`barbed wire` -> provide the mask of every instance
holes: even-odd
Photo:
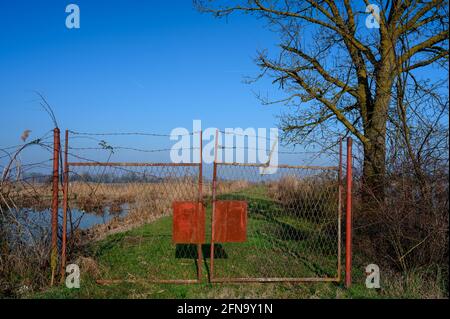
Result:
[[[74,150],[82,151],[83,150],[99,150],[108,151],[112,152],[116,150],[126,150],[139,152],[148,153],[165,152],[173,150],[172,148],[158,149],[144,149],[128,147],[118,146],[110,146],[106,147],[68,147],[69,149]],[[196,147],[192,147],[194,148],[184,148],[176,149],[177,151],[180,150],[200,150],[200,148]]]
[[[33,163],[20,164],[19,167],[23,168],[24,167],[30,167],[38,165],[40,165],[50,162],[54,161],[53,160],[52,158],[44,160],[43,160],[39,162]]]
[[[234,132],[230,132],[224,131],[219,130],[218,132],[227,135],[231,135],[245,137],[252,137],[260,139],[264,139],[268,141],[273,141],[273,139],[269,137],[256,135],[252,134],[243,134]],[[278,138],[278,135],[277,136]]]
[[[99,161],[90,159],[73,153],[68,152],[67,154],[70,156],[71,156],[80,160],[81,160],[94,163],[102,163]]]
[[[39,145],[44,144],[41,142],[44,142],[53,137],[50,136],[48,137],[42,138],[38,138],[26,143],[18,144],[9,146],[1,147],[0,146],[0,150],[6,151],[9,150],[13,149],[17,149],[17,150],[25,146],[30,145]]]
[[[93,140],[100,143],[106,142],[102,140],[94,138],[93,136],[121,136],[136,135],[147,136],[166,137],[170,137],[170,134],[154,133],[128,132],[97,133],[84,132],[80,132],[69,130],[70,134],[78,135],[71,138],[84,138]],[[111,148],[113,150],[127,150],[139,152],[148,153],[171,151],[172,149],[168,148],[160,149],[144,149],[131,147],[117,146],[110,146],[106,147],[68,147],[73,150],[107,150]],[[246,134],[222,130],[218,130],[221,134],[248,137],[246,138],[252,137],[269,141],[273,141],[273,139],[269,137],[250,134]],[[290,155],[303,155],[305,154],[316,155],[320,153],[324,153],[327,151],[322,151],[318,152],[314,151],[299,151],[279,150],[277,154]],[[266,150],[262,148],[242,147],[233,146],[235,147],[219,146],[222,150],[230,149],[239,150],[237,149],[246,150],[252,150],[259,151]],[[195,132],[191,132],[187,134],[176,134],[179,136],[191,136],[202,131],[197,131]],[[331,151],[334,155],[338,154],[338,151]],[[193,150],[197,150],[200,148],[189,148]],[[188,150],[188,148],[180,149],[181,150]]]
[[[255,147],[257,148],[251,147],[239,147],[235,146],[231,147],[227,146],[223,146],[219,145],[219,149],[235,149],[233,150],[240,149],[246,150],[265,151],[271,151],[265,148],[261,148]],[[317,154],[317,152],[307,151],[279,151],[276,153],[281,154],[291,154],[295,155],[308,154]]]
[[[81,132],[70,130],[68,132],[74,135],[89,136],[127,136],[131,135],[144,136],[166,137],[177,136],[190,136],[201,133],[203,131],[198,131],[190,132],[186,134],[174,134],[147,132],[149,133],[143,132],[107,132],[103,133],[87,132]],[[254,137],[260,139],[264,139],[270,141],[274,140],[270,137],[262,136],[251,134],[244,134],[233,132],[229,132],[220,130],[217,132],[227,135],[232,135],[246,137]]]
[[[186,134],[174,134],[174,135],[163,133],[156,133],[134,132],[117,132],[101,133],[79,132],[71,130],[67,131],[73,135],[90,136],[139,136],[143,136],[164,137],[170,137],[175,135],[178,136],[191,136],[197,133],[200,133],[200,131],[196,132],[190,132]]]

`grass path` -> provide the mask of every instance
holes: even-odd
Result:
[[[204,258],[202,265],[203,283],[190,285],[158,284],[148,283],[152,279],[196,279],[196,247],[188,245],[174,245],[171,240],[172,222],[171,217],[164,217],[152,223],[129,231],[108,236],[103,240],[89,246],[86,254],[95,266],[81,264],[82,279],[80,289],[68,289],[64,287],[57,287],[32,295],[38,298],[355,298],[373,298],[388,297],[394,295],[388,290],[370,290],[365,288],[363,268],[359,263],[359,257],[355,256],[354,286],[350,289],[345,289],[341,283],[304,283],[290,284],[286,283],[254,284],[208,284],[209,245],[203,246]],[[305,221],[284,216],[271,215],[270,219],[262,213],[264,209],[273,211],[272,203],[259,192],[255,198],[248,193],[229,194],[224,198],[239,198],[249,201],[248,238],[245,243],[226,244],[218,245],[219,258],[215,259],[216,275],[226,277],[299,277],[336,276],[336,258],[333,253],[324,253],[311,248],[317,237],[303,235],[299,236],[280,237],[280,230],[309,234],[314,226]],[[122,283],[106,286],[98,285],[95,279],[126,279],[137,280],[137,283]],[[207,238],[210,238],[210,221],[211,207],[207,207]]]

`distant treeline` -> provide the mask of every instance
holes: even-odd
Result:
[[[177,180],[196,179],[198,176],[158,176],[151,174],[129,172],[121,174],[101,173],[94,174],[85,172],[80,174],[72,173],[71,172],[69,177],[71,182],[80,182],[103,183],[157,183],[165,181]],[[32,172],[23,175],[20,179],[32,183],[52,183],[52,174],[47,174]]]
[[[165,180],[172,179],[174,178],[163,177],[159,177],[151,174],[128,172],[123,174],[112,174],[108,173],[100,174],[82,173],[78,174],[70,174],[70,181],[75,182],[79,181],[82,182],[105,183],[155,183],[164,181]]]

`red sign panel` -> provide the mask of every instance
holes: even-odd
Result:
[[[231,242],[245,242],[247,235],[247,202],[243,201],[216,201],[215,204],[214,220],[213,224],[214,230],[214,234],[213,238],[214,242],[222,243]]]
[[[205,210],[203,204],[196,202],[173,202],[173,242],[183,244],[200,244],[205,242]]]

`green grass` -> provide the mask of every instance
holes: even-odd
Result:
[[[213,284],[208,284],[209,253],[210,245],[203,245],[204,259],[202,263],[203,283],[187,285],[171,284],[155,284],[148,282],[153,279],[197,279],[196,247],[189,245],[176,245],[171,242],[172,222],[171,217],[164,217],[154,222],[127,232],[111,235],[101,241],[90,245],[85,254],[94,260],[95,267],[81,264],[82,279],[80,289],[68,289],[62,286],[56,287],[27,296],[34,298],[377,298],[402,297],[415,298],[424,293],[419,288],[423,283],[413,274],[409,283],[405,283],[397,277],[382,277],[382,286],[385,279],[384,289],[378,290],[370,290],[365,287],[364,265],[372,263],[359,256],[355,256],[354,283],[351,289],[345,289],[341,283],[327,283]],[[321,231],[317,231],[318,225],[311,221],[291,216],[268,198],[263,188],[254,188],[239,193],[222,195],[219,199],[236,199],[247,200],[249,207],[248,234],[246,243],[234,243],[218,244],[216,248],[215,269],[215,277],[335,277],[337,265],[335,247],[328,247]],[[96,279],[136,279],[138,283],[122,283],[105,286],[96,284]],[[207,210],[207,238],[210,238],[210,222],[211,206]]]

